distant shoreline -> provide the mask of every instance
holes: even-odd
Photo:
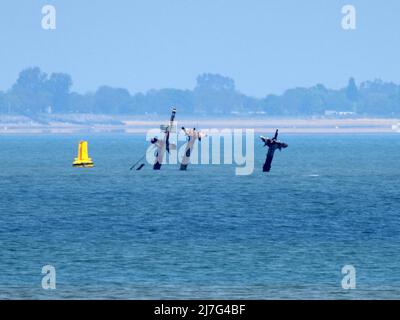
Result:
[[[178,119],[178,126],[195,127],[202,129],[254,129],[256,133],[267,134],[278,128],[287,134],[392,134],[400,131],[400,119],[362,118],[356,119],[350,118],[346,119],[342,118],[332,119],[328,118],[310,119],[292,119],[257,117],[233,117],[193,118],[183,117]],[[99,133],[104,134],[108,133],[129,134],[144,134],[151,129],[158,129],[160,124],[168,123],[168,117],[154,116],[117,116],[95,115],[49,115],[44,118],[34,119],[25,117],[0,115],[0,135],[20,135],[61,134],[94,134]]]

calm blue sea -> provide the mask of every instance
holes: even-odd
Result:
[[[251,176],[236,176],[233,165],[190,166],[187,172],[178,171],[176,166],[165,166],[161,172],[153,172],[148,165],[141,172],[129,171],[129,167],[142,155],[146,147],[145,137],[124,135],[57,136],[0,136],[0,298],[57,299],[69,298],[76,299],[120,298],[125,299],[235,298],[252,299],[350,299],[355,298],[400,299],[400,135],[298,135],[280,137],[289,144],[289,148],[276,154],[270,175],[261,172],[266,150],[256,141],[256,170]],[[89,152],[96,165],[92,170],[71,168],[81,138],[89,140]],[[356,290],[342,290],[342,266],[351,264],[356,268]],[[49,264],[56,268],[56,290],[44,290],[41,286],[43,266]]]

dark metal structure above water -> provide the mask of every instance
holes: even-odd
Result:
[[[170,143],[170,134],[174,129],[174,124],[176,113],[176,109],[172,107],[172,111],[170,119],[169,125],[165,126],[164,125],[160,126],[160,128],[164,133],[164,138],[161,140],[156,138],[156,137],[151,140],[151,143],[155,145],[157,149],[156,152],[156,158],[153,167],[154,170],[160,170],[162,165],[164,154],[166,150],[169,154],[171,149],[176,149],[176,145]]]
[[[277,140],[278,136],[278,129],[277,129],[273,138],[264,137],[262,136],[260,137],[263,142],[264,142],[264,146],[268,146],[268,154],[267,152],[266,160],[263,166],[263,172],[269,172],[271,168],[271,166],[275,151],[278,149],[280,150],[284,149],[288,147],[288,144],[285,143]]]

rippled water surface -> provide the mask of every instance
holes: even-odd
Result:
[[[0,136],[0,298],[90,298],[156,299],[173,298],[242,298],[246,299],[297,298],[345,299],[349,298],[400,299],[400,135],[382,136],[373,135],[299,136],[282,134],[282,139],[289,143],[289,148],[276,154],[271,173],[267,175],[261,172],[266,150],[256,141],[256,168],[251,176],[235,176],[235,165],[192,165],[187,172],[178,171],[176,165],[165,166],[161,172],[153,172],[148,165],[141,172],[129,171],[129,167],[144,153],[146,146],[144,136],[88,135],[90,153],[97,167],[91,169],[71,168],[80,136]],[[42,266],[49,264],[57,269],[57,290],[47,291],[41,288]],[[341,268],[349,264],[356,267],[357,290],[343,291]]]

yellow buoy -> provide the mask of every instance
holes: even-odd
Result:
[[[80,141],[78,149],[78,157],[74,159],[73,166],[76,167],[93,167],[94,165],[92,160],[88,155],[88,142],[86,141]]]

